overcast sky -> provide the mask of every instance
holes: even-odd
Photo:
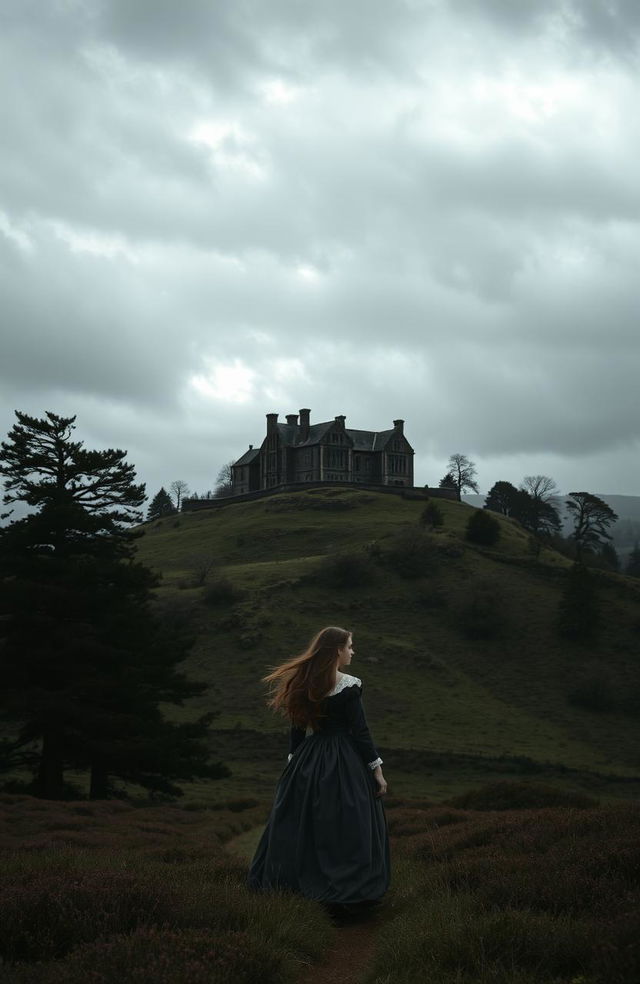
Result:
[[[415,451],[415,484],[437,484],[453,451],[475,460],[481,492],[500,479],[519,483],[525,474],[549,474],[564,491],[640,494],[638,413],[640,244],[640,4],[635,0],[135,0],[2,0],[0,7],[0,307],[2,323],[0,430],[4,437],[14,422],[13,412],[77,414],[77,434],[91,447],[124,447],[150,494],[180,478],[199,493],[213,487],[219,467],[263,440],[266,414],[310,407],[312,423],[345,413],[348,427],[383,430],[400,416]]]

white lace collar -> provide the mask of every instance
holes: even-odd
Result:
[[[344,689],[356,685],[361,687],[362,685],[360,678],[347,674],[342,674],[334,687],[327,696],[331,697],[339,693]]]

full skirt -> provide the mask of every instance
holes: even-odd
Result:
[[[348,734],[312,734],[301,743],[278,781],[272,809],[249,870],[248,883],[255,890],[290,889],[308,898],[330,904],[337,903],[345,904],[377,900],[387,891],[390,879],[390,865],[388,831],[382,800],[375,796],[377,784],[371,770],[363,761]]]

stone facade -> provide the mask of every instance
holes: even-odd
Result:
[[[413,487],[413,449],[404,436],[404,420],[394,420],[392,429],[380,432],[350,429],[345,426],[345,416],[337,416],[331,421],[311,425],[309,409],[301,409],[298,414],[287,414],[285,423],[278,422],[278,413],[268,413],[266,435],[259,449],[251,447],[232,466],[234,495],[295,484],[330,482],[401,487]]]

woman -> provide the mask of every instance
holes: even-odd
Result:
[[[390,872],[388,832],[381,798],[387,789],[379,758],[366,722],[361,700],[362,684],[359,678],[340,671],[350,665],[353,655],[351,632],[331,626],[318,633],[305,652],[281,665],[263,679],[274,687],[268,704],[290,720],[290,758],[278,782],[271,813],[249,870],[249,886],[255,889],[287,888],[329,905],[346,906],[377,901],[388,889]],[[313,732],[306,736],[308,726]]]

